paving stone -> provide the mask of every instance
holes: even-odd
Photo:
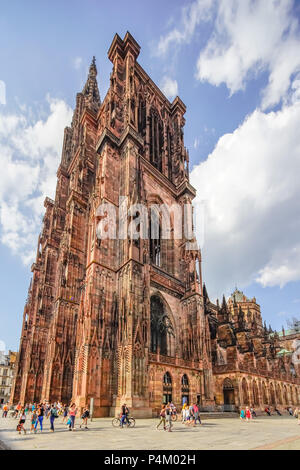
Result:
[[[78,449],[85,450],[99,449],[106,450],[129,450],[133,449],[150,450],[201,450],[206,449],[219,450],[238,449],[242,450],[251,449],[259,449],[263,450],[276,449],[282,450],[287,449],[300,450],[300,428],[297,424],[297,420],[291,417],[277,417],[261,417],[248,422],[242,422],[237,418],[204,420],[203,425],[195,428],[186,427],[179,422],[174,423],[173,432],[169,433],[162,430],[157,431],[155,427],[158,421],[153,419],[143,419],[137,420],[135,429],[121,429],[112,427],[111,419],[107,418],[97,419],[90,422],[88,430],[79,429],[80,420],[76,421],[76,431],[69,432],[66,425],[62,423],[60,418],[55,422],[56,432],[51,434],[49,421],[45,419],[43,433],[20,435],[16,432],[16,420],[9,418],[0,418],[0,449],[9,448],[18,450],[25,449],[53,450],[57,449],[68,450]],[[29,428],[30,420],[28,419],[25,427]]]

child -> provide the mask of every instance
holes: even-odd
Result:
[[[241,421],[245,420],[245,411],[242,409],[241,408],[240,417]]]

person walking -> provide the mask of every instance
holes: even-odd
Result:
[[[282,416],[282,415],[279,410],[278,410],[276,406],[275,405],[274,410],[277,414],[277,415]]]
[[[185,424],[186,420],[186,410],[187,406],[186,401],[183,405],[181,413],[182,417],[182,424]]]
[[[169,405],[166,408],[166,425],[168,428],[168,432],[172,432],[172,411]]]
[[[159,423],[157,424],[156,429],[158,430],[161,424],[163,424],[163,429],[166,430],[166,406],[164,405],[163,404],[159,415],[160,419]]]
[[[53,405],[51,405],[48,403],[46,403],[44,407],[45,412],[45,416],[47,420],[50,416],[50,412],[51,408]]]
[[[193,407],[194,421],[194,422],[195,427],[198,420],[199,422],[199,424],[202,425],[200,417],[199,407],[198,404],[194,403]]]
[[[32,413],[31,416],[31,426],[30,433],[35,432],[36,432],[35,430],[35,426],[37,422],[38,418],[38,417],[37,413],[36,408],[33,407]]]
[[[81,422],[80,427],[81,429],[82,425],[85,425],[85,429],[88,429],[87,424],[88,419],[90,416],[89,410],[86,406],[86,408],[84,408],[83,413],[81,419],[82,417],[82,424]]]
[[[128,417],[129,413],[129,409],[125,403],[124,403],[121,408],[121,418],[120,427],[123,428],[126,421],[127,426],[128,428],[129,422]]]
[[[247,405],[246,410],[246,420],[248,423],[249,419],[251,419],[251,415],[249,407]]]
[[[64,421],[67,420],[69,410],[67,405],[65,404],[63,408],[63,418],[62,423],[66,422]]]
[[[42,404],[41,403],[38,407],[37,411],[37,415],[38,419],[36,420],[35,427],[35,432],[37,432],[37,427],[39,423],[40,426],[40,431],[42,434],[43,428],[44,410],[44,408]]]
[[[251,418],[257,417],[254,407],[253,406],[250,408]]]
[[[17,428],[19,432],[19,434],[21,434],[22,429],[25,435],[26,433],[26,428],[25,430],[24,425],[26,420],[26,416],[25,409],[24,407],[20,412],[20,419]]]
[[[195,420],[194,416],[193,405],[190,405],[188,409],[189,409],[189,413],[190,419],[189,424],[194,427],[195,425]]]
[[[185,425],[188,426],[189,426],[190,422],[190,418],[189,407],[186,403],[185,414]]]
[[[54,431],[54,422],[57,417],[58,419],[58,411],[56,405],[51,405],[50,410],[50,429],[53,433]]]
[[[269,407],[267,407],[266,406],[265,411],[268,415],[269,416],[271,416],[271,411]]]
[[[74,431],[75,429],[75,420],[77,412],[77,409],[75,403],[72,403],[69,410],[69,419],[70,417],[69,431]]]
[[[19,414],[22,408],[21,403],[19,402],[16,407],[15,419],[17,419],[19,416]]]
[[[3,407],[3,411],[2,418],[6,418],[8,413],[8,404],[4,404]]]
[[[243,409],[241,409],[240,414],[240,420],[243,421],[246,419],[245,410]]]

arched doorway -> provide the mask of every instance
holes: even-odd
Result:
[[[163,404],[171,403],[172,401],[172,378],[169,372],[167,372],[164,374],[163,381]]]
[[[189,397],[189,380],[187,375],[185,373],[182,377],[181,382],[182,400],[182,405],[185,403],[189,405],[190,402]]]
[[[242,383],[242,403],[245,405],[249,405],[249,398],[248,387],[247,382],[245,378],[243,378]]]
[[[233,411],[235,408],[235,404],[234,387],[232,381],[228,378],[226,378],[223,383],[223,389],[224,407],[224,411]]]

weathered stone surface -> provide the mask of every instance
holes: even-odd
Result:
[[[106,416],[117,413],[125,401],[137,417],[153,416],[164,401],[172,400],[179,407],[185,397],[190,402],[198,402],[203,410],[229,409],[252,403],[257,407],[267,404],[289,405],[299,403],[299,366],[294,364],[295,375],[291,372],[292,358],[288,355],[278,356],[279,340],[263,327],[259,307],[254,299],[248,300],[238,290],[227,303],[224,298],[222,306],[212,304],[202,283],[201,268],[201,253],[197,248],[186,250],[187,239],[176,239],[173,233],[170,240],[97,239],[96,230],[100,218],[96,210],[103,201],[116,208],[119,223],[120,196],[128,198],[128,204],[143,204],[148,207],[154,204],[191,204],[196,192],[189,183],[189,159],[183,136],[185,106],[178,96],[171,104],[137,62],[140,47],[128,32],[123,40],[116,34],[108,53],[113,66],[108,93],[101,103],[97,82],[97,71],[94,58],[83,91],[78,93],[71,127],[65,129],[61,163],[58,170],[55,201],[46,198],[43,226],[38,242],[36,261],[32,267],[33,275],[25,308],[18,361],[11,402],[34,402],[44,399],[51,401],[76,402],[79,407],[90,406],[93,398],[95,416]],[[172,218],[171,233],[175,226]]]

